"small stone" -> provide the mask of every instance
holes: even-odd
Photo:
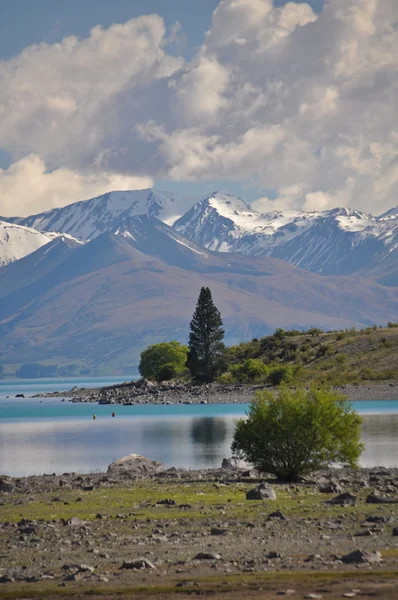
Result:
[[[195,560],[220,560],[222,556],[216,553],[204,552],[200,552],[192,559]]]
[[[345,598],[355,598],[357,594],[354,592],[346,592],[348,593],[344,593],[343,596]]]
[[[317,600],[322,598],[322,596],[321,594],[311,593],[303,597],[306,599],[311,600]]]
[[[141,558],[130,561],[124,561],[121,567],[119,568],[124,569],[154,569],[156,568],[154,564],[152,562],[145,558]]]
[[[77,517],[72,517],[67,521],[67,525],[72,526],[81,526],[86,524],[87,523],[83,520]]]
[[[210,532],[212,536],[218,536],[226,534],[227,530],[225,529],[220,528],[216,527],[212,527]]]
[[[82,572],[89,572],[93,573],[95,570],[95,568],[89,565],[85,564],[80,564],[78,567],[79,571]]]
[[[279,510],[278,510],[269,514],[267,518],[268,520],[277,519],[283,520],[287,520],[284,514]]]
[[[393,528],[392,533],[393,536],[398,536],[398,527],[394,527],[396,528]]]

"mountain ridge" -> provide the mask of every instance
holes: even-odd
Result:
[[[377,277],[375,270],[379,264],[388,259],[391,264],[390,270],[394,271],[394,259],[398,265],[398,206],[377,217],[355,209],[337,208],[324,211],[274,211],[266,213],[257,212],[241,198],[220,192],[214,192],[201,198],[168,192],[148,190],[110,192],[92,199],[24,218],[14,217],[8,220],[13,223],[33,228],[44,233],[49,229],[71,235],[87,241],[106,231],[114,232],[121,229],[132,218],[145,214],[157,218],[173,228],[181,235],[205,250],[238,253],[248,256],[273,256],[306,270],[326,275],[359,273],[363,276]],[[393,272],[384,281],[396,281]]]

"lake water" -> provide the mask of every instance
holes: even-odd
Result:
[[[87,387],[117,383],[121,378],[107,378],[100,381],[87,379],[79,381],[64,380],[0,381],[0,473],[18,476],[43,473],[84,472],[103,470],[115,459],[131,453],[137,453],[163,462],[168,466],[191,468],[208,468],[220,466],[222,459],[231,455],[230,448],[236,419],[244,415],[247,405],[236,405],[100,406],[93,404],[74,404],[56,399],[15,399],[16,393],[32,394],[45,391],[68,389],[76,385]],[[362,436],[366,447],[361,459],[362,466],[398,466],[398,401],[356,402],[352,404],[364,417]],[[112,419],[111,412],[116,411],[116,417]],[[93,420],[94,412],[98,418]]]

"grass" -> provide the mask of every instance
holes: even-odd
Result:
[[[377,582],[386,581],[394,581],[398,576],[398,571],[377,570],[377,573],[370,571],[338,571],[328,572],[316,571],[276,572],[240,573],[197,577],[193,578],[200,586],[191,586],[177,587],[178,583],[185,579],[174,579],[162,584],[148,584],[124,585],[106,584],[98,585],[86,583],[83,588],[77,584],[59,588],[55,583],[23,584],[9,585],[6,591],[0,590],[0,599],[25,597],[34,598],[49,598],[59,596],[75,597],[77,593],[81,596],[123,596],[132,597],[132,595],[158,596],[166,594],[180,595],[185,594],[213,594],[222,590],[229,591],[240,590],[245,587],[255,589],[260,585],[272,585],[273,590],[278,585],[331,585],[340,580],[353,581],[357,583],[371,581],[377,578]]]
[[[273,335],[227,348],[227,356],[232,368],[221,376],[221,381],[232,383],[236,377],[235,373],[242,373],[245,363],[251,359],[262,362],[268,368],[268,372],[256,382],[271,382],[272,371],[278,368],[293,369],[287,373],[290,383],[327,383],[333,385],[389,380],[398,380],[398,327],[391,326],[386,328],[370,327],[359,331],[355,330],[330,332],[321,332],[317,330],[311,332],[288,331],[282,332],[277,330]],[[249,376],[245,382],[251,381]]]

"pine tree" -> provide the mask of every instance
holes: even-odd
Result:
[[[220,313],[213,301],[210,289],[207,287],[202,287],[197,303],[194,315],[190,324],[189,349],[187,364],[193,378],[198,381],[205,382],[212,381],[215,377],[222,369],[224,365],[224,355],[225,347],[222,341],[224,336],[224,331],[222,328],[222,321]]]

